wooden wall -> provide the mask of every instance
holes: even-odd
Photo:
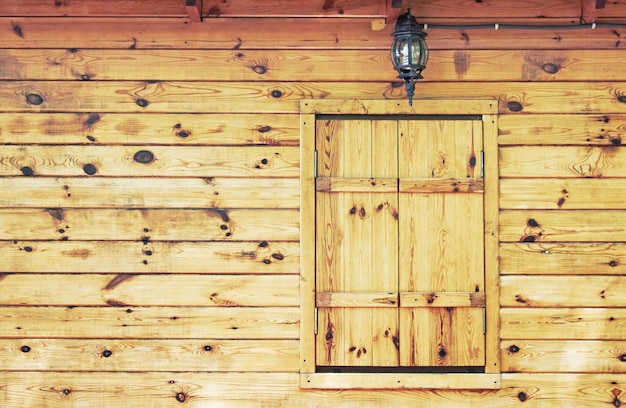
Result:
[[[300,391],[298,385],[299,337],[299,100],[305,98],[405,99],[387,57],[393,25],[384,21],[398,12],[383,1],[290,2],[280,9],[249,1],[130,1],[107,7],[98,1],[14,1],[0,4],[0,403],[7,407],[170,407],[259,406],[284,407],[343,406],[619,407],[626,403],[626,153],[621,143],[626,132],[626,10],[625,2],[572,2],[564,0],[545,2],[428,0],[408,2],[421,22],[431,23],[427,39],[432,51],[424,81],[417,85],[416,98],[496,98],[499,102],[501,330],[502,390],[492,391]],[[577,28],[582,17],[602,24]],[[518,25],[560,24],[567,27],[533,28]],[[498,22],[503,26],[460,26]]]

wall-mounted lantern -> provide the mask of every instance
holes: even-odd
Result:
[[[406,85],[406,90],[409,101],[409,105],[412,105],[412,99],[414,94],[415,84],[418,80],[423,78],[421,71],[426,68],[429,53],[427,45],[425,41],[426,33],[422,31],[419,25],[408,9],[407,13],[399,16],[395,26],[395,30],[393,34],[394,39],[391,48],[391,60],[395,69],[399,72],[398,78],[402,79]]]

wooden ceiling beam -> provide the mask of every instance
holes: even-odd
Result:
[[[202,17],[201,10],[202,0],[186,0],[185,5],[187,13],[191,22],[202,22]]]
[[[605,8],[605,0],[582,0],[581,7],[581,24],[592,24],[596,22],[600,14],[600,10]]]

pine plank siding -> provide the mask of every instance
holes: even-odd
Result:
[[[552,1],[403,0],[400,10],[410,7],[420,23],[428,23],[429,64],[416,88],[414,107],[419,109],[421,99],[491,99],[497,107],[497,146],[485,154],[486,172],[498,175],[496,245],[499,297],[486,300],[499,331],[498,371],[491,389],[477,389],[459,373],[428,377],[418,373],[399,384],[392,375],[381,375],[377,383],[338,382],[331,372],[315,378],[317,389],[301,385],[300,338],[301,314],[301,263],[310,260],[300,233],[312,227],[301,223],[301,162],[301,99],[393,100],[406,105],[405,87],[398,83],[388,55],[398,2],[381,0],[259,2],[254,0],[80,1],[5,0],[0,3],[0,400],[2,407],[324,407],[618,407],[626,405],[626,159],[623,141],[626,136],[626,2]],[[397,293],[362,284],[358,297],[327,290],[317,299],[320,305],[350,306],[402,300]],[[485,294],[452,291],[436,301],[464,306],[483,306]],[[390,364],[389,348],[373,337],[367,358],[375,365]],[[364,181],[318,180],[321,189],[362,191]],[[404,294],[404,303],[426,304],[429,293]],[[381,170],[377,189],[387,189],[390,175]],[[371,151],[381,154],[394,147],[378,141]],[[481,178],[465,184],[467,190],[482,191]],[[419,196],[420,179],[403,186]],[[579,27],[581,20],[599,25]]]

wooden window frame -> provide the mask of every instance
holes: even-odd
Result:
[[[441,99],[416,99],[410,107],[406,101],[390,100],[332,100],[306,99],[300,102],[301,147],[300,236],[301,249],[300,284],[300,387],[305,389],[501,389],[501,374],[499,354],[500,340],[498,245],[498,173],[497,122],[498,104],[496,100],[480,99],[447,100]],[[315,273],[315,137],[316,115],[336,115],[481,115],[483,120],[484,170],[484,219],[486,322],[485,345],[485,373],[480,373],[368,373],[338,373],[316,372],[315,347]]]

